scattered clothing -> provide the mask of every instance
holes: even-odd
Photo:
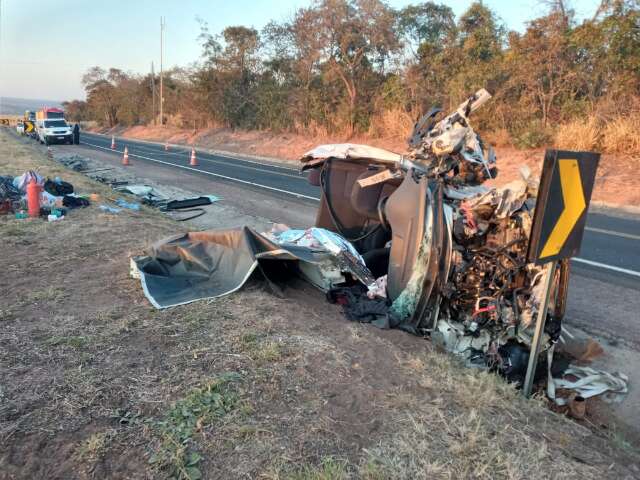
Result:
[[[33,171],[27,171],[22,175],[14,178],[13,182],[13,186],[22,192],[26,193],[26,189],[28,184],[34,181],[39,185],[44,185],[44,180],[40,175]]]
[[[80,208],[89,206],[91,202],[85,198],[73,195],[64,195],[62,202],[63,206],[70,208]]]
[[[63,181],[58,178],[54,180],[47,179],[44,183],[44,190],[52,195],[57,196],[63,196],[68,195],[74,192],[74,188],[72,184],[68,182]]]
[[[367,295],[367,288],[362,285],[355,285],[348,287],[342,287],[333,289],[327,292],[327,298],[331,303],[335,303],[341,305],[345,315],[348,320],[364,323],[371,323],[380,328],[390,328],[392,323],[389,317],[389,303],[386,299],[380,298],[370,299]]]
[[[14,184],[14,178],[6,176],[0,176],[0,201],[5,200],[16,201],[20,200],[23,194]]]

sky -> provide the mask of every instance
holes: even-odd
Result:
[[[227,26],[240,24],[260,29],[271,20],[281,21],[289,18],[297,8],[308,5],[311,0],[111,0],[107,1],[53,0],[0,0],[1,9],[0,28],[0,97],[41,98],[55,100],[84,99],[85,95],[81,82],[82,75],[92,66],[111,67],[138,73],[149,72],[153,60],[157,72],[160,58],[159,31],[160,15],[166,18],[164,67],[184,66],[199,60],[201,52],[197,39],[200,29],[197,17],[207,22],[212,33],[220,32]],[[528,20],[544,13],[544,7],[536,0],[484,0],[485,4],[495,11],[510,29],[523,31]],[[593,14],[599,0],[574,0],[573,4],[578,17]],[[443,0],[458,16],[471,4],[473,0]],[[391,6],[398,8],[419,1],[389,0]]]

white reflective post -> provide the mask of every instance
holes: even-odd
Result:
[[[531,395],[540,349],[540,345],[544,331],[551,289],[555,275],[557,261],[554,260],[545,264],[545,281],[543,298],[538,310],[534,336],[531,345],[528,366],[523,387],[523,393],[527,398]]]

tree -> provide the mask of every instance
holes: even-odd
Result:
[[[82,79],[82,83],[86,91],[89,108],[94,111],[98,119],[103,118],[109,127],[115,126],[118,123],[116,97],[117,92],[112,80],[119,75],[120,71],[113,68],[108,72],[101,68],[96,66],[89,69]]]
[[[455,16],[451,8],[443,4],[437,4],[431,1],[422,3],[409,5],[400,10],[397,14],[398,20],[398,27],[408,42],[406,42],[419,48],[427,45],[434,51],[441,51],[445,45],[455,34],[456,27],[455,22]]]
[[[69,120],[75,122],[85,121],[91,119],[91,113],[89,109],[88,105],[86,101],[79,100],[75,100],[62,102],[62,105],[65,111],[65,117]]]
[[[531,21],[524,35],[520,36],[514,33],[511,35],[509,57],[510,85],[512,89],[519,90],[524,109],[534,108],[540,113],[543,126],[547,126],[551,113],[556,113],[561,99],[572,100],[579,89],[577,79],[575,50],[570,45],[565,19],[562,13],[554,12],[545,17]]]
[[[271,55],[265,63],[265,67],[270,70],[275,81],[282,87],[289,90],[288,101],[289,113],[293,119],[292,124],[307,128],[311,122],[318,120],[314,107],[314,99],[318,93],[313,84],[319,81],[321,59],[323,54],[323,40],[320,29],[321,17],[314,8],[300,8],[295,13],[290,21],[281,24],[272,22],[266,26],[263,32],[266,49],[270,50]]]
[[[401,47],[394,28],[394,15],[387,5],[378,0],[324,0],[315,6],[320,19],[319,30],[326,72],[336,76],[343,85],[348,104],[347,133],[351,134],[355,131],[358,96],[360,80],[366,78],[368,71],[377,65],[380,73],[384,73],[385,64],[391,54]]]
[[[420,4],[407,6],[398,12],[398,23],[407,45],[412,45],[413,58],[409,62],[406,68],[405,80],[411,102],[411,109],[416,117],[422,111],[436,104],[442,105],[447,97],[447,83],[451,73],[451,56],[449,52],[452,48],[456,38],[455,16],[451,8],[445,5],[440,5],[429,1]]]

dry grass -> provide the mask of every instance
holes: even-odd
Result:
[[[416,357],[408,357],[403,366],[413,373],[422,386],[433,390],[408,406],[397,417],[398,426],[394,433],[375,446],[367,449],[359,467],[361,478],[384,479],[444,478],[511,479],[528,478],[533,472],[534,478],[597,478],[598,472],[592,464],[599,455],[577,446],[544,441],[565,438],[562,433],[574,437],[572,441],[588,438],[588,432],[563,419],[566,429],[550,433],[546,427],[560,419],[548,412],[542,402],[526,401],[511,387],[494,375],[470,371],[452,363],[448,356],[434,352],[427,352]],[[579,449],[574,453],[584,462],[578,465],[568,458],[556,455],[560,451],[568,452],[573,448]]]
[[[493,131],[482,134],[482,138],[490,145],[496,147],[513,147],[513,141],[509,132],[507,129],[498,129]]]
[[[602,137],[602,124],[595,116],[590,116],[585,119],[580,119],[560,125],[557,129],[554,140],[555,146],[561,149],[580,151],[588,151],[597,150],[600,145]]]
[[[311,137],[320,141],[327,138],[330,136],[326,125],[321,124],[314,120],[312,120],[308,126],[300,125],[295,125],[294,129],[298,134],[303,135],[307,135]]]
[[[592,115],[584,119],[579,119],[560,125],[555,136],[555,146],[563,149],[583,151],[596,151],[601,150],[608,153],[616,153],[628,155],[640,155],[640,113],[632,113],[627,115],[615,117],[610,120],[604,121]]]
[[[640,111],[626,116],[622,116],[607,123],[604,127],[602,144],[603,148],[606,152],[613,153],[619,152],[631,155],[640,155]]]
[[[385,110],[373,116],[371,119],[368,135],[373,138],[387,138],[404,139],[408,138],[414,125],[414,122],[410,115],[403,109],[399,108],[394,108]]]
[[[117,434],[116,429],[110,429],[105,431],[97,432],[91,435],[85,440],[80,443],[75,452],[75,456],[80,462],[92,464],[100,460],[103,454],[108,450],[108,446],[113,437]]]

